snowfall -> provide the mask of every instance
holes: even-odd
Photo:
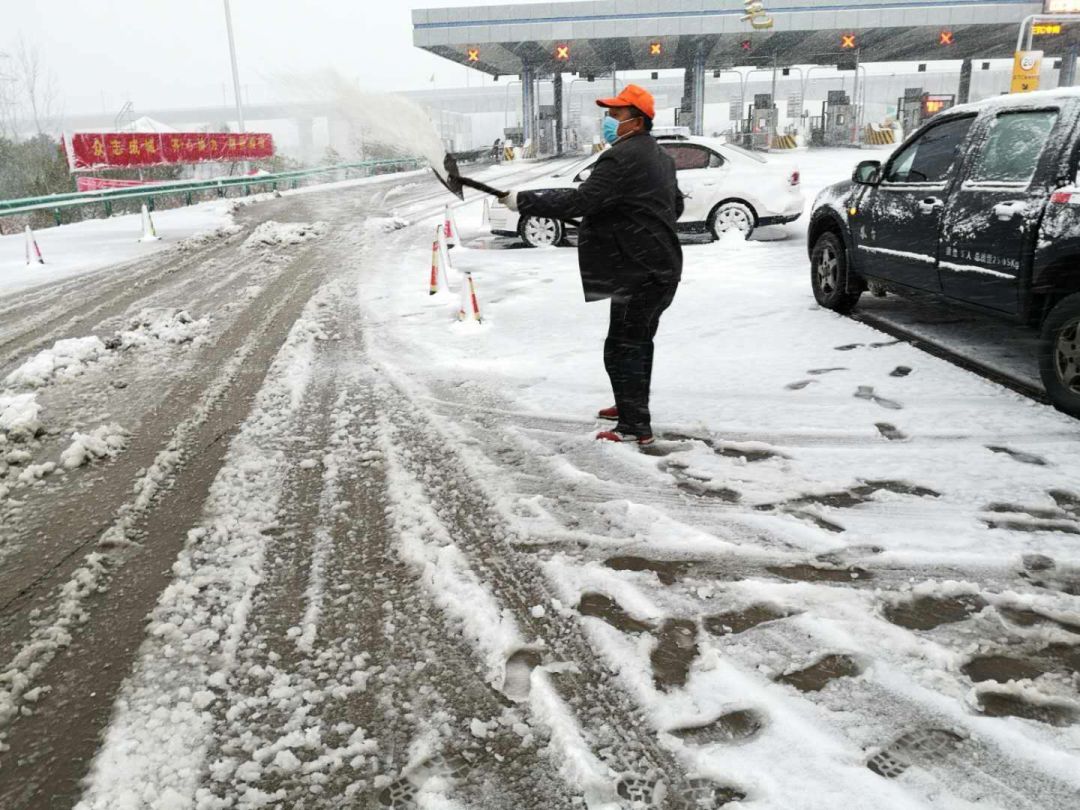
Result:
[[[1080,472],[1077,421],[815,304],[810,291],[804,219],[753,238],[686,243],[684,278],[657,335],[651,405],[658,444],[649,450],[595,442],[597,409],[613,404],[601,360],[608,306],[583,302],[574,248],[522,249],[486,231],[480,196],[453,206],[458,236],[437,294],[429,294],[433,234],[444,216],[430,179],[416,174],[302,190],[312,215],[242,231],[237,218],[285,201],[265,196],[155,213],[158,242],[140,242],[140,219],[129,215],[36,232],[46,264],[26,266],[23,234],[0,237],[0,301],[62,282],[76,299],[79,281],[117,277],[162,251],[182,251],[239,234],[238,256],[322,248],[354,250],[355,264],[319,286],[288,333],[181,549],[122,683],[85,781],[78,809],[346,806],[365,795],[393,807],[492,808],[446,752],[464,738],[496,758],[475,769],[497,775],[508,734],[556,776],[566,800],[536,795],[534,807],[662,807],[664,774],[621,773],[620,732],[567,699],[559,684],[567,669],[601,673],[641,716],[648,742],[692,778],[730,787],[728,806],[768,810],[970,808],[1070,810],[1080,792]],[[305,470],[322,482],[323,531],[349,518],[348,473],[379,467],[385,476],[389,548],[438,618],[466,640],[476,676],[507,699],[496,716],[416,713],[402,750],[388,752],[375,722],[400,716],[387,708],[360,720],[325,707],[394,701],[378,652],[346,638],[329,647],[330,676],[305,678],[260,663],[252,632],[279,533],[275,516]],[[120,328],[66,338],[13,363],[0,384],[0,502],[120,463],[139,430],[118,411],[63,424],[65,387],[111,384],[119,354],[167,375],[176,359],[214,339],[220,312],[136,310]],[[286,645],[314,662],[335,599],[366,588],[368,570],[340,583],[330,542],[316,533]],[[46,622],[0,663],[0,734],[51,699],[40,683],[52,661]],[[848,176],[860,153],[836,149],[798,155],[808,206],[819,188]],[[290,455],[273,437],[303,430],[305,396],[326,385],[327,430],[320,451]],[[55,596],[56,628],[93,587],[100,555],[122,544],[113,533]],[[375,201],[366,222],[319,214],[320,200],[365,196]],[[172,474],[167,453],[134,486],[141,509]],[[477,173],[510,184],[554,167],[527,163]],[[482,317],[457,317],[471,276]],[[598,664],[567,660],[579,636]],[[276,733],[251,719],[262,712],[281,718]],[[459,527],[476,519],[496,540]]]

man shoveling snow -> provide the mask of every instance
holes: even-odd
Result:
[[[677,185],[674,162],[650,135],[655,111],[654,97],[641,87],[630,84],[616,97],[597,100],[597,105],[608,109],[603,136],[613,147],[602,154],[580,188],[511,192],[500,199],[510,208],[523,214],[566,220],[583,216],[579,232],[579,263],[586,301],[611,300],[610,325],[603,356],[616,404],[599,412],[598,417],[617,422],[613,430],[597,433],[598,440],[653,444],[649,401],[654,339],[661,315],[672,302],[682,273],[682,255],[675,224],[683,211],[683,199]]]

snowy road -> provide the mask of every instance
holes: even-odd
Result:
[[[606,309],[581,303],[573,250],[497,250],[481,234],[478,202],[458,209],[466,244],[452,251],[456,269],[473,271],[486,320],[456,323],[457,294],[426,295],[431,232],[446,196],[432,182],[409,179],[259,201],[235,213],[236,227],[132,263],[0,299],[0,458],[0,806],[107,808],[387,807],[408,808],[712,807],[1073,809],[1080,794],[1080,474],[1076,422],[812,305],[802,235],[777,241],[686,246],[687,274],[659,337],[653,411],[663,440],[649,453],[593,443],[591,413],[608,403],[600,356]],[[824,184],[847,171],[849,155],[803,166],[809,183]],[[485,173],[509,185],[546,169],[528,166]]]

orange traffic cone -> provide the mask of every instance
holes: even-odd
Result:
[[[30,226],[28,224],[25,229],[25,238],[26,236],[25,249],[26,263],[29,267],[35,259],[38,264],[45,264],[42,254],[34,236]]]
[[[443,282],[449,292],[451,288],[449,271],[452,267],[449,251],[449,246],[447,245],[444,226],[436,226],[436,240],[438,245]]]
[[[457,228],[449,205],[446,204],[444,214],[444,229],[445,241],[447,248],[453,248],[457,243]]]
[[[483,321],[482,320],[474,283],[470,272],[466,270],[461,285],[461,296],[458,315],[458,320],[466,320],[471,312],[473,318],[479,323]]]
[[[439,241],[437,237],[433,240],[432,250],[431,269],[429,295],[434,295],[438,293],[439,287],[440,258],[439,245]]]

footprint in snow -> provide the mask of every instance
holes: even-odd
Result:
[[[854,397],[871,401],[880,406],[889,409],[898,410],[903,409],[903,405],[895,401],[876,395],[872,386],[859,386]]]
[[[1002,446],[988,446],[985,448],[994,453],[1007,455],[1019,462],[1039,466],[1048,466],[1048,462],[1041,457],[1027,452],[1014,450],[1010,448]]]
[[[892,424],[884,423],[876,423],[875,427],[884,438],[889,441],[903,441],[909,437]]]
[[[899,737],[867,761],[867,767],[875,773],[886,778],[897,778],[914,765],[929,765],[947,757],[959,748],[965,738],[953,731],[945,729],[930,728],[911,731]]]
[[[788,384],[784,387],[788,390],[800,390],[804,389],[816,381],[812,380],[803,380]]]
[[[891,377],[902,378],[907,376],[911,374],[912,370],[910,367],[904,366],[897,366],[890,374]]]
[[[856,343],[854,344],[848,344],[840,346],[834,347],[836,351],[851,351],[855,349],[863,347],[866,344]]]
[[[847,370],[847,367],[828,367],[830,368],[813,369],[806,371],[807,374],[818,376],[834,372]]]

